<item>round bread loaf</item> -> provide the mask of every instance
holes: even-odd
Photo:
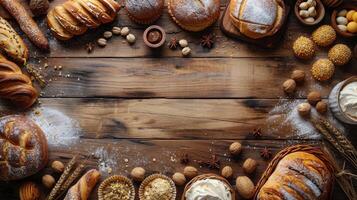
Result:
[[[170,15],[177,24],[184,29],[190,31],[201,31],[210,26],[219,18],[220,12],[220,0],[168,0],[168,10]]]
[[[234,27],[238,28],[241,33],[246,36],[253,39],[257,39],[273,35],[280,29],[283,24],[285,17],[285,3],[281,0],[232,0],[229,6],[230,17],[232,20]]]
[[[148,0],[144,1],[140,0],[125,0],[125,7],[127,11],[130,18],[137,23],[142,24],[149,24],[155,21],[161,16],[164,6],[164,0]]]
[[[33,121],[24,116],[16,115],[11,115],[0,118],[0,181],[18,180],[27,177],[36,173],[46,165],[48,160],[48,150],[47,141],[43,132]]]

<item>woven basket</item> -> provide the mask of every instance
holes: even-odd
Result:
[[[228,181],[224,178],[215,174],[214,174],[208,173],[210,174],[204,174],[197,176],[194,178],[188,183],[186,185],[183,192],[181,200],[186,200],[185,195],[185,194],[187,191],[192,185],[194,183],[197,181],[207,179],[216,179],[221,181],[227,185],[230,189],[232,196],[232,200],[235,200],[236,198],[235,190],[233,188]]]
[[[324,152],[320,147],[315,147],[307,145],[293,145],[295,146],[288,147],[282,150],[278,153],[277,154],[269,164],[256,186],[255,194],[253,199],[257,199],[258,194],[260,190],[274,171],[281,159],[282,159],[288,154],[300,151],[312,154],[314,155],[322,161],[326,166],[330,172],[331,174],[332,182],[329,186],[328,191],[331,191],[334,181],[335,168],[333,167],[333,163],[331,162],[331,158],[328,153]]]
[[[141,184],[139,188],[139,199],[141,200],[145,199],[143,198],[144,194],[144,190],[148,183],[149,183],[155,179],[157,178],[161,178],[169,181],[170,184],[172,188],[173,192],[171,200],[175,200],[176,198],[176,187],[174,183],[171,178],[168,177],[164,175],[160,174],[155,174],[148,176]]]
[[[133,184],[131,180],[124,176],[114,175],[104,180],[100,185],[98,189],[98,199],[101,200],[105,200],[103,190],[111,183],[115,181],[124,182],[122,183],[127,183],[129,185],[131,192],[132,196],[131,194],[130,200],[134,200],[135,198],[135,189]]]

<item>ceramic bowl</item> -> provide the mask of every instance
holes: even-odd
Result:
[[[357,33],[353,33],[345,32],[341,31],[337,26],[338,25],[336,20],[338,12],[344,9],[350,10],[353,9],[357,11],[357,3],[352,3],[348,4],[344,4],[337,8],[333,10],[331,17],[331,24],[332,26],[340,36],[347,38],[352,38],[357,36]]]
[[[307,1],[305,0],[297,0],[295,4],[295,9],[294,7],[295,14],[299,21],[303,24],[309,26],[313,26],[321,22],[325,15],[325,10],[324,6],[320,0],[315,0],[316,2],[316,7],[315,7],[317,14],[315,18],[315,21],[310,23],[305,21],[299,14],[300,9],[299,7],[300,3],[305,2]]]
[[[145,30],[143,34],[143,39],[146,45],[150,47],[151,48],[158,48],[162,46],[165,43],[166,39],[166,33],[162,27],[156,25],[152,25]],[[161,35],[161,37],[159,41],[154,43],[150,42],[150,40],[148,38],[151,31],[158,31]]]

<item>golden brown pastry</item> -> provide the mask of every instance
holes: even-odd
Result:
[[[90,13],[103,24],[113,21],[113,19],[109,14],[109,13],[104,5],[97,0],[76,0],[80,5]]]
[[[85,25],[89,28],[95,28],[99,26],[100,24],[100,22],[96,19],[85,9],[77,2],[75,1],[68,1],[63,4],[63,5],[66,10],[75,18],[81,23]]]
[[[46,165],[48,160],[48,152],[47,141],[41,129],[31,120],[24,116],[16,115],[12,115],[0,118],[0,181],[18,180],[27,177],[36,173]]]
[[[54,16],[57,21],[63,28],[69,32],[74,35],[80,35],[84,34],[87,30],[87,27],[78,21],[61,5],[54,7]]]
[[[51,31],[57,39],[62,40],[68,40],[72,38],[73,36],[73,34],[72,34],[66,30],[65,29],[57,20],[54,15],[54,10],[50,10],[47,15],[47,21],[48,27],[49,27]]]
[[[220,12],[220,1],[218,0],[168,0],[168,10],[170,15],[175,22],[182,28],[189,31],[201,31],[210,26],[219,18]]]
[[[5,59],[4,57],[0,56],[0,97],[9,100],[13,104],[22,109],[28,108],[34,104],[38,97],[38,93],[32,85],[32,83],[29,77],[22,73],[21,69],[14,63]]]
[[[314,155],[303,151],[297,151],[289,154],[280,160],[275,169],[263,186],[261,188],[257,196],[257,200],[283,200],[287,199],[306,200],[328,200],[332,188],[333,178],[333,174],[323,161]]]
[[[235,27],[243,34],[248,37],[253,39],[257,39],[265,37],[274,35],[281,27],[285,19],[285,6],[284,1],[280,0],[232,0],[229,6],[230,17]]]
[[[78,182],[69,189],[67,194],[64,199],[65,200],[87,200],[89,197],[91,192],[100,178],[100,172],[94,169],[90,170],[80,178]]]
[[[29,13],[18,0],[0,0],[0,4],[15,18],[18,23],[20,27],[26,34],[31,41],[38,47],[42,49],[47,50],[49,49],[49,44],[47,39],[40,29],[39,28],[37,24],[32,18]]]
[[[126,0],[125,3],[125,8],[127,11],[130,18],[134,21],[141,24],[149,24],[157,20],[161,15],[163,11],[164,5],[164,0],[149,0],[145,1],[139,0]]]
[[[21,64],[25,64],[27,61],[29,55],[27,46],[25,44],[22,39],[16,32],[8,22],[4,19],[0,17],[0,48],[9,56],[17,62]]]
[[[108,11],[110,16],[113,18],[115,17],[117,13],[120,9],[120,6],[116,1],[112,0],[99,0],[99,2],[100,2],[106,7]]]

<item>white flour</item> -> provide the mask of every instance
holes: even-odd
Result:
[[[81,134],[81,130],[78,122],[72,119],[63,113],[59,111],[52,108],[46,107],[40,107],[33,111],[26,114],[39,125],[43,131],[46,136],[48,143],[49,147],[69,146],[75,143],[79,140]]]

